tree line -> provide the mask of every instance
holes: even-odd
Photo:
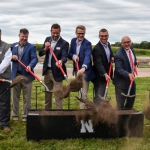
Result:
[[[150,49],[150,42],[146,41],[142,41],[141,43],[133,43],[134,47],[134,48],[145,49]],[[121,44],[121,42],[116,42],[113,44],[110,45],[112,46],[119,47]]]

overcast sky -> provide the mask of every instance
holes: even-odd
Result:
[[[86,33],[85,37],[94,44],[95,44],[99,41],[98,37],[98,33],[101,28],[106,28],[109,32],[109,42],[113,43],[121,40],[122,36],[128,35],[135,44],[135,42],[139,43],[142,41],[150,41],[150,0],[3,0],[5,1],[0,0],[0,28],[2,31],[2,40],[8,43],[12,43],[19,40],[18,36],[20,28],[27,28],[30,32],[28,41],[35,44],[36,43],[42,44],[46,37],[50,35],[50,28],[53,23],[57,23],[60,24],[62,30],[61,32],[61,36],[70,43],[71,39],[75,36],[75,30],[76,26],[81,24],[86,27]]]

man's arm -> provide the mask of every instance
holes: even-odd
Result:
[[[4,58],[1,63],[0,66],[0,74],[4,73],[4,72],[10,64],[11,63],[12,55],[11,48],[9,48],[6,53],[5,52]]]

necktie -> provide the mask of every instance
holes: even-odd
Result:
[[[136,74],[137,76],[137,71],[135,66],[134,63],[132,56],[132,54],[130,53],[132,53],[130,49],[129,51],[129,56],[131,65],[133,70],[133,74],[135,75]]]

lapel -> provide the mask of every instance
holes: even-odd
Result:
[[[107,59],[107,63],[108,62],[106,53],[104,48],[100,41],[99,40],[99,45],[102,51],[102,55],[103,53],[106,61]]]
[[[60,38],[55,46],[54,51],[55,52],[57,47],[60,47],[61,46],[62,38],[60,36]]]
[[[130,67],[131,68],[129,60],[126,52],[123,48],[122,46],[121,48],[123,57],[124,56],[126,60],[127,63],[128,61],[128,64]]]

